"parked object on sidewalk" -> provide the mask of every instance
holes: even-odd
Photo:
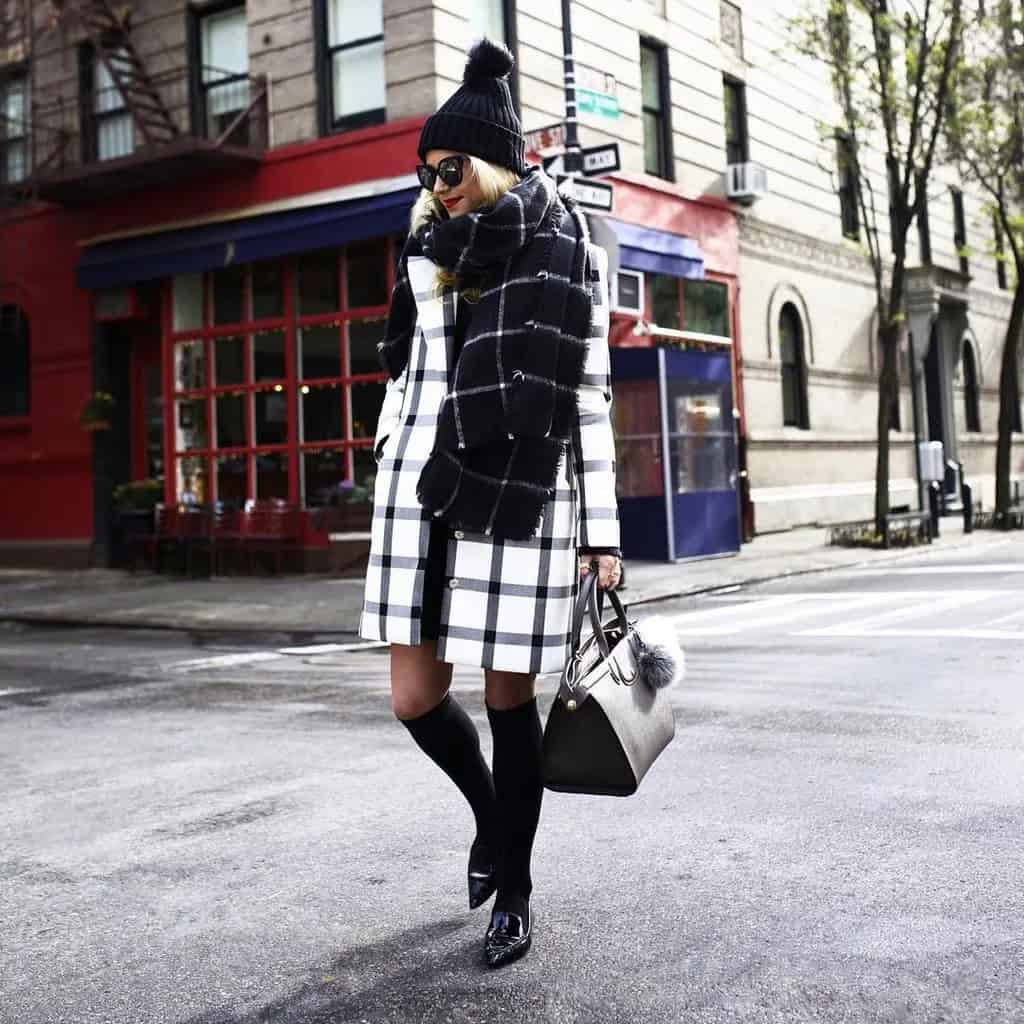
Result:
[[[558,695],[550,711],[544,734],[543,763],[545,787],[564,792],[625,796],[634,793],[654,761],[675,735],[675,724],[671,701],[662,690],[683,675],[683,655],[673,634],[655,625],[648,634],[644,627],[628,620],[623,605],[613,590],[608,593],[617,618],[610,626],[603,625],[593,575],[584,580],[574,613],[572,632],[573,654],[562,675]],[[581,642],[584,620],[589,618],[592,634]]]
[[[79,416],[79,422],[82,429],[88,432],[96,432],[110,430],[115,405],[115,401],[112,395],[106,392],[97,391],[87,397],[81,408]]]
[[[891,512],[886,518],[883,533],[879,535],[875,530],[875,524],[873,519],[824,524],[828,531],[828,546],[877,548],[906,547],[932,542],[931,515],[929,511],[919,511]]]

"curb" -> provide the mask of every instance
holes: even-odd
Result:
[[[699,586],[683,590],[641,597],[637,600],[624,602],[628,606],[643,606],[688,597],[757,585],[789,578],[795,578],[843,569],[863,568],[882,563],[898,561],[928,553],[947,553],[975,546],[978,541],[962,541],[945,545],[938,549],[928,545],[879,555],[873,558],[863,558],[822,566],[776,572],[710,585]],[[1005,542],[993,538],[985,547]]]
[[[227,637],[234,636],[250,638],[256,635],[265,636],[350,638],[358,635],[355,629],[320,627],[284,627],[266,623],[196,623],[186,624],[155,621],[128,621],[112,619],[51,615],[44,613],[0,613],[0,622],[28,626],[47,626],[57,629],[107,629],[137,632],[146,631]],[[917,557],[930,553],[948,553],[976,546],[986,547],[1006,543],[1006,539],[1001,536],[979,544],[977,539],[944,544],[938,549],[931,545],[884,553],[871,558],[854,558],[848,561],[791,570],[767,571],[762,574],[660,593],[652,593],[624,603],[629,607],[638,607],[706,594],[758,585],[789,578],[795,578],[844,569],[859,568]]]

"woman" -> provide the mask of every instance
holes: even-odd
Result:
[[[535,674],[560,670],[566,662],[572,606],[581,572],[597,560],[601,587],[615,587],[620,574],[610,405],[605,254],[588,244],[584,220],[559,198],[550,179],[525,165],[523,136],[506,81],[513,60],[507,49],[484,39],[471,50],[462,85],[421,130],[418,174],[423,190],[413,209],[410,237],[402,254],[380,357],[390,376],[379,420],[373,526],[361,635],[390,643],[392,709],[422,749],[451,777],[471,806],[477,830],[469,854],[468,884],[471,909],[498,892],[485,940],[485,960],[493,967],[509,962],[528,951],[532,937],[530,857],[542,799],[540,760],[542,730],[534,693]],[[473,722],[449,693],[453,663],[482,667],[493,742],[493,772],[487,767]]]

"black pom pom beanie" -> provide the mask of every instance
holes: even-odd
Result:
[[[469,52],[462,85],[426,122],[422,130],[418,149],[419,159],[424,160],[427,152],[433,149],[444,149],[473,155],[522,175],[526,173],[524,140],[520,121],[513,106],[507,80],[515,60],[506,46],[484,38],[474,45]]]

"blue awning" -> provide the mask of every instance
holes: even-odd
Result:
[[[693,279],[704,279],[704,256],[698,244],[692,239],[651,228],[642,227],[605,217],[606,224],[612,228],[620,242],[620,267]]]
[[[190,228],[161,231],[131,238],[98,243],[87,248],[78,262],[77,276],[80,287],[92,289],[119,286],[182,273],[195,272],[350,243],[406,230],[410,211],[419,186],[378,195],[232,220]]]

